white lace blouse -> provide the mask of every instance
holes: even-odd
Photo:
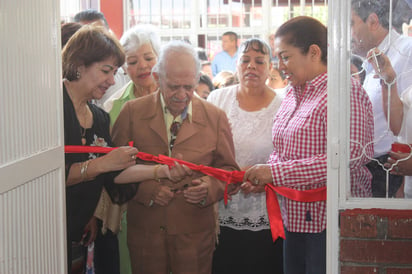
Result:
[[[207,100],[225,111],[231,125],[234,142],[236,161],[241,168],[257,164],[265,164],[273,149],[272,138],[272,129],[274,116],[280,106],[283,96],[283,92],[276,92],[277,94],[272,101],[269,106],[258,111],[245,111],[240,108],[236,96],[239,86],[237,85],[213,91],[209,96]],[[223,200],[219,204],[219,219],[220,225],[240,230],[245,229],[255,231],[265,229],[269,229],[269,223],[267,214],[265,193],[254,193],[245,195],[242,191],[233,196],[231,201],[225,206]]]

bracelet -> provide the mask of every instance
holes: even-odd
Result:
[[[159,178],[157,173],[158,169],[163,165],[158,164],[160,165],[156,165],[154,169],[154,180],[158,181],[159,182],[160,182],[160,178]]]
[[[87,178],[87,171],[89,163],[92,160],[88,160],[86,161],[81,163],[81,166],[80,173],[82,181],[85,181]]]

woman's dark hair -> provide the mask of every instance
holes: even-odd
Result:
[[[202,83],[208,86],[210,91],[214,90],[214,86],[212,82],[212,81],[209,76],[203,73],[200,74],[199,83]]]
[[[117,38],[103,27],[89,25],[85,25],[80,29],[70,38],[62,52],[62,57],[63,77],[70,81],[77,80],[77,71],[78,67],[83,65],[87,68],[94,63],[99,62],[111,57],[115,58],[116,62],[115,65],[119,67],[123,65],[125,61],[125,54]]]
[[[278,28],[275,34],[275,38],[282,37],[287,44],[291,45],[300,49],[302,54],[307,54],[311,45],[316,45],[320,48],[322,53],[321,60],[324,64],[327,64],[327,30],[325,26],[319,21],[311,17],[304,16],[300,16],[291,19],[286,22]]]
[[[80,23],[74,22],[68,22],[70,23],[65,23],[61,25],[61,42],[62,48],[65,46],[68,41],[74,34],[74,33],[78,31],[82,26]]]
[[[271,49],[269,45],[264,41],[260,39],[256,38],[250,38],[242,43],[239,48],[239,52],[241,53],[245,53],[249,51],[251,49],[257,52],[261,53],[270,57],[271,51]]]
[[[236,75],[233,72],[224,70],[222,71],[220,71],[214,78],[213,76],[212,82],[215,90],[216,89],[217,89],[229,86],[234,85],[238,83]]]

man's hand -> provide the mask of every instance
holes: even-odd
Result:
[[[372,65],[376,73],[374,77],[376,78],[380,78],[383,80],[388,84],[393,83],[393,82],[396,78],[396,74],[394,70],[388,57],[382,52],[377,48],[373,48],[368,52],[367,57],[368,62]]]
[[[96,239],[97,235],[97,228],[98,230],[97,223],[97,219],[94,215],[89,221],[85,227],[84,230],[84,232],[81,239],[81,244],[85,245],[83,246],[87,246],[89,245]]]
[[[160,187],[159,191],[155,197],[154,202],[155,203],[161,206],[167,206],[172,199],[174,198],[174,194],[169,187],[165,186],[160,186]]]
[[[391,174],[405,176],[411,176],[412,174],[412,157],[408,159],[407,159],[410,155],[410,153],[403,153],[389,152],[390,157],[388,159],[384,166],[387,168],[391,168],[392,166]]]
[[[188,203],[204,205],[206,201],[208,193],[208,185],[201,179],[196,179],[192,181],[192,185],[187,188],[183,191],[183,194],[185,199]]]

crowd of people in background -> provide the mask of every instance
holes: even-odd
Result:
[[[311,202],[278,196],[285,237],[274,238],[269,217],[273,208],[267,206],[268,185],[287,188],[297,191],[315,190],[326,186],[327,146],[328,43],[326,26],[313,17],[300,16],[288,20],[268,35],[267,39],[253,38],[241,41],[235,31],[227,31],[221,35],[222,51],[210,58],[204,49],[195,47],[188,41],[173,40],[162,45],[157,28],[152,25],[136,25],[125,32],[118,41],[102,12],[87,10],[74,15],[74,21],[61,24],[65,145],[120,147],[107,154],[88,153],[66,154],[67,253],[69,273],[83,273],[87,270],[109,274],[154,273],[172,274],[187,273],[224,274],[237,273],[326,273],[326,200]],[[352,197],[412,197],[412,160],[410,154],[412,139],[412,75],[412,37],[408,37],[407,19],[389,21],[389,12],[396,10],[412,10],[409,3],[397,0],[392,8],[386,0],[351,0],[351,27],[352,41],[350,97],[350,190]],[[156,156],[161,155],[203,166],[244,173],[243,181],[225,186],[225,182],[176,162],[171,167],[135,157],[139,151]],[[390,151],[395,142],[405,143],[406,151]],[[223,200],[225,190],[230,197],[227,205]],[[79,270],[75,262],[79,257],[83,263]]]

